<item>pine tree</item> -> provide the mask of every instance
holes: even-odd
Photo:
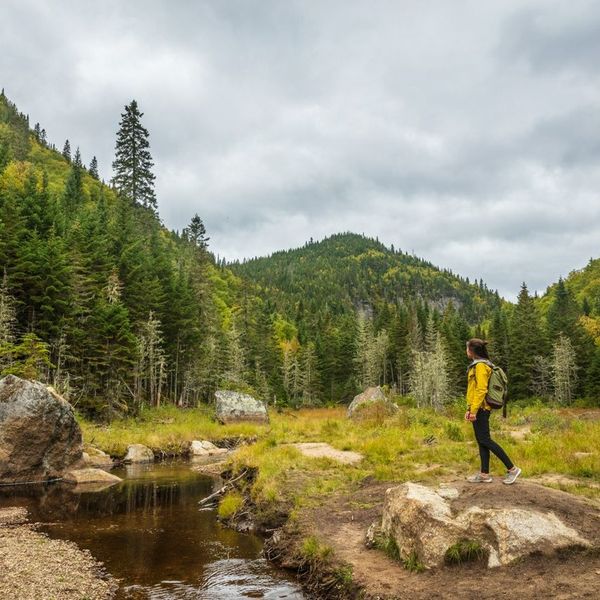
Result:
[[[578,333],[578,328],[579,308],[572,294],[566,287],[563,279],[559,278],[558,282],[554,291],[552,303],[549,306],[547,314],[547,328],[550,341],[553,343],[559,338],[561,334],[570,337],[573,342]]]
[[[546,356],[546,344],[543,336],[538,313],[533,299],[529,294],[526,284],[523,282],[509,325],[509,333],[510,349],[508,374],[510,385],[509,392],[511,399],[521,399],[526,398],[531,394],[534,359],[535,355]]]
[[[5,268],[0,289],[0,375],[11,366],[15,349],[14,344],[16,340],[17,325],[16,310],[16,302],[9,289],[6,270]]]
[[[115,147],[116,154],[112,166],[114,171],[113,184],[120,193],[134,202],[156,210],[157,204],[154,189],[155,176],[152,172],[153,163],[149,148],[148,131],[141,123],[141,117],[145,114],[140,112],[136,101],[132,100],[130,104],[125,107],[125,112],[121,114],[121,119]]]
[[[508,326],[505,314],[499,308],[494,311],[489,331],[490,345],[490,353],[495,364],[506,370],[508,367],[509,347]]]
[[[590,366],[586,374],[585,391],[586,396],[593,401],[596,406],[600,406],[600,347],[596,347],[591,360]]]
[[[65,142],[64,147],[63,145],[62,155],[67,161],[71,162],[72,159],[71,154],[71,149],[69,140],[67,139]]]
[[[96,156],[93,156],[89,166],[89,174],[96,179],[99,179],[98,166],[98,162]]]
[[[189,226],[184,230],[184,234],[191,243],[201,249],[206,249],[210,238],[206,236],[206,230],[202,220],[197,213],[195,214],[191,221]]]
[[[79,148],[77,148],[69,176],[67,180],[63,197],[63,201],[67,218],[72,218],[76,210],[80,207],[83,202],[83,170]]]

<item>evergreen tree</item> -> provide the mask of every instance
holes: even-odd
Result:
[[[121,114],[121,119],[115,147],[115,159],[112,165],[114,171],[113,184],[120,193],[134,202],[156,210],[157,206],[154,188],[155,176],[152,172],[153,163],[149,148],[148,131],[141,123],[141,117],[145,114],[140,112],[136,101],[132,100],[130,104],[125,107],[125,112]]]
[[[509,388],[510,397],[515,399],[526,398],[530,395],[532,387],[532,378],[534,367],[534,358],[537,354],[544,357],[546,348],[545,340],[543,336],[538,313],[533,299],[529,294],[526,284],[523,282],[509,325],[509,332],[510,352],[508,364]]]
[[[79,148],[77,148],[68,179],[65,188],[63,199],[66,214],[68,218],[72,217],[77,209],[83,204],[83,170]]]
[[[559,278],[558,282],[554,291],[552,303],[550,305],[546,316],[549,339],[553,344],[562,334],[574,340],[578,335],[578,328],[579,308],[572,294],[566,287],[563,279]]]
[[[197,213],[195,214],[191,221],[189,226],[184,230],[184,234],[191,243],[201,249],[206,249],[210,238],[206,236],[206,230],[202,220]]]
[[[0,289],[0,375],[11,366],[15,349],[14,344],[16,340],[17,325],[16,310],[16,302],[10,292],[6,270],[5,268]]]
[[[590,366],[586,374],[585,391],[586,396],[590,399],[593,400],[596,406],[600,406],[600,347],[596,347],[591,360]]]
[[[89,166],[89,174],[96,179],[99,179],[98,166],[98,162],[96,156],[93,156]]]
[[[67,139],[64,144],[62,152],[62,156],[70,163],[72,159],[71,154],[71,149],[69,140]]]

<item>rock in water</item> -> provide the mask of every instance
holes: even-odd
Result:
[[[64,472],[82,461],[82,435],[71,405],[51,389],[39,382],[26,380],[10,375],[0,380],[0,482],[11,483],[30,481],[42,481],[63,476]]]
[[[101,450],[87,445],[83,453],[84,461],[88,467],[104,469],[111,469],[114,465],[112,458]]]
[[[215,392],[216,406],[216,418],[223,424],[242,421],[251,421],[267,423],[269,420],[267,410],[265,404],[249,395],[235,391],[223,390],[218,390]]]
[[[96,468],[82,468],[80,469],[74,469],[67,472],[64,477],[64,481],[80,485],[85,484],[108,483],[112,484],[122,482],[121,478],[102,469]]]
[[[201,441],[195,440],[191,442],[190,449],[190,454],[193,456],[210,456],[222,454],[227,454],[228,450],[225,448],[220,448],[216,446],[209,441]]]
[[[387,399],[381,387],[379,386],[367,388],[363,393],[356,395],[348,408],[347,413],[348,418],[356,415],[366,408],[375,405],[380,405],[385,412],[390,415],[395,413],[398,409],[398,407]]]
[[[123,461],[127,463],[145,463],[154,462],[154,455],[153,451],[149,448],[142,444],[133,444],[128,446],[127,453]]]

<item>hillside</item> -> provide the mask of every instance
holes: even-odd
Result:
[[[502,304],[498,294],[489,290],[485,284],[471,284],[466,280],[417,257],[386,246],[377,240],[353,233],[339,233],[318,242],[311,242],[300,248],[275,252],[270,256],[232,263],[228,265],[234,272],[257,283],[265,296],[270,297],[280,309],[287,312],[302,302],[306,311],[317,310],[326,304],[335,312],[348,311],[360,307],[380,307],[386,303],[402,303],[406,304],[422,302],[442,312],[450,301],[473,326],[489,315]]]
[[[168,232],[153,210],[131,200],[102,182],[80,162],[78,150],[71,153],[57,151],[38,124],[31,129],[28,118],[2,93],[0,99],[0,275],[5,274],[0,291],[0,373],[12,373],[50,382],[82,410],[104,417],[167,401],[184,405],[208,398],[228,368],[226,335],[239,283],[231,273],[217,266],[211,253],[191,235]],[[215,353],[220,353],[221,360],[215,365]]]
[[[196,214],[182,233],[166,230],[152,204],[144,204],[99,180],[93,167],[82,166],[78,150],[58,152],[38,123],[32,128],[27,117],[1,93],[0,98],[0,332],[0,374],[13,373],[50,382],[84,413],[103,418],[167,403],[190,407],[210,400],[217,386],[248,391],[265,400],[295,406],[345,402],[369,385],[388,385],[403,393],[429,389],[431,373],[442,373],[435,396],[446,401],[463,390],[466,362],[464,343],[473,334],[489,337],[495,361],[509,369],[514,397],[523,399],[533,394],[549,399],[553,392],[550,379],[554,348],[564,333],[577,348],[577,384],[568,389],[568,402],[576,395],[597,396],[600,392],[600,354],[589,351],[589,336],[597,327],[598,260],[571,276],[565,284],[569,293],[560,292],[561,282],[537,303],[524,288],[516,306],[504,301],[482,282],[471,282],[414,256],[356,233],[342,233],[268,256],[229,264],[218,262],[208,248],[202,219]],[[422,367],[432,361],[444,369]],[[531,352],[531,339],[536,340],[536,355]],[[418,402],[430,403],[430,392]],[[582,337],[581,323],[589,333]]]

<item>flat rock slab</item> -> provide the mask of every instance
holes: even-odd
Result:
[[[83,468],[68,471],[63,478],[67,483],[74,483],[78,485],[91,484],[113,484],[121,482],[121,478],[102,469],[96,468]]]
[[[303,455],[316,458],[329,458],[345,464],[355,464],[361,461],[363,457],[360,453],[349,451],[344,451],[338,450],[326,443],[295,443],[289,445],[298,449]]]

